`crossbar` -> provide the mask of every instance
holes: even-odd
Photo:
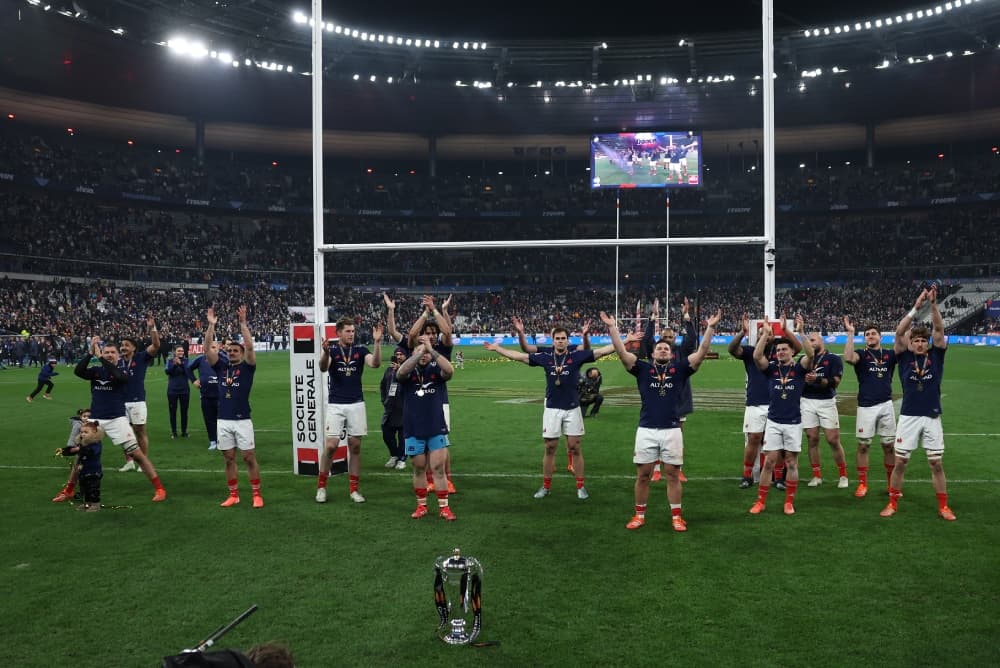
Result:
[[[372,251],[500,249],[513,248],[580,247],[662,246],[761,245],[768,243],[768,238],[764,236],[730,237],[676,237],[588,239],[552,239],[436,242],[432,241],[377,243],[327,244],[317,247],[320,252],[349,252]]]

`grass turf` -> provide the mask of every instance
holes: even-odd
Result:
[[[379,434],[378,371],[365,373],[370,433],[363,445],[362,506],[348,500],[346,476],[331,480],[329,504],[314,503],[315,480],[291,474],[288,360],[283,353],[261,354],[252,400],[266,508],[253,511],[241,465],[242,505],[219,509],[226,492],[220,454],[208,451],[197,400],[191,403],[191,439],[169,439],[163,367],[152,368],[147,382],[152,457],[171,496],[165,504],[151,504],[152,489],[142,474],[116,472],[122,456],[105,442],[103,502],[130,507],[87,515],[48,501],[63,484],[68,464],[50,457],[69,432],[67,417],[90,400],[87,385],[61,366],[52,401],[26,402],[36,370],[0,371],[0,393],[7,415],[0,479],[4,497],[2,569],[6,593],[0,603],[6,638],[0,656],[10,666],[150,666],[196,642],[255,602],[261,609],[219,642],[219,646],[246,648],[259,641],[280,640],[292,647],[299,666],[388,666],[416,660],[463,666],[655,665],[667,661],[692,665],[998,665],[1000,578],[997,574],[1000,415],[996,411],[998,351],[955,346],[949,351],[944,386],[945,465],[956,523],[940,521],[923,452],[914,456],[897,517],[878,517],[886,496],[880,453],[872,456],[872,493],[854,500],[853,373],[849,368],[842,387],[841,425],[853,488],[839,491],[828,447],[822,443],[825,485],[799,489],[796,516],[784,517],[775,498],[761,517],[747,515],[755,491],[740,489],[743,365],[727,357],[706,361],[694,380],[696,410],[687,423],[684,506],[689,532],[673,533],[662,483],[652,489],[646,527],[632,533],[623,527],[633,512],[631,448],[639,409],[633,380],[614,359],[600,362],[608,400],[583,437],[590,500],[578,501],[562,447],[551,497],[534,500],[540,477],[541,372],[466,349],[467,364],[451,383],[456,522],[408,519],[414,504],[410,473],[383,469],[387,455]],[[452,648],[435,639],[432,561],[458,545],[485,565],[483,640],[501,641],[489,648]]]

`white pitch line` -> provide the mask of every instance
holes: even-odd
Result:
[[[540,477],[538,472],[522,473],[487,473],[453,473],[453,478],[464,479],[478,478],[489,479],[527,479]],[[223,474],[223,469],[174,469],[158,467],[157,472],[188,474]],[[67,466],[34,466],[0,465],[0,471],[39,470],[51,470],[66,471]],[[688,478],[692,482],[737,482],[740,477],[714,476],[699,477],[693,476]],[[948,484],[1000,484],[1000,479],[949,479]],[[405,473],[394,473],[386,471],[363,472],[365,477],[394,477],[407,481],[410,477]],[[622,480],[635,481],[635,475],[588,475],[587,479],[606,480]],[[296,475],[291,471],[286,469],[276,470],[262,469],[262,475]],[[906,478],[906,483],[932,483],[931,479]],[[131,474],[122,473],[123,476]]]

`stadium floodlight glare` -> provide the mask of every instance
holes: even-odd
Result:
[[[667,83],[667,77],[661,77],[659,81],[660,85],[666,85]]]
[[[412,44],[412,38],[406,38],[405,43],[406,46],[411,46]]]
[[[369,78],[370,82],[376,82],[377,78],[375,75],[371,75]]]
[[[686,42],[686,40],[682,38],[683,39],[680,39],[678,43],[678,47],[684,47]]]
[[[905,16],[906,21],[909,22],[913,20],[914,16],[915,15],[911,12],[907,12]]]
[[[852,84],[848,81],[849,82],[845,82],[844,87],[846,88],[850,88]]]
[[[805,163],[800,163],[799,166],[800,169],[804,169],[806,167]]]
[[[252,62],[250,58],[246,58],[244,62],[245,66],[249,66],[248,67],[252,65]]]
[[[434,48],[440,48],[440,42],[439,40],[435,40],[433,43]]]
[[[454,49],[458,49],[459,47],[459,43],[457,42],[453,42],[452,44],[452,48]]]
[[[394,36],[390,35],[386,38],[387,43],[391,45],[395,43],[396,42],[396,38]]]
[[[890,67],[890,63],[888,59],[884,59],[881,64],[875,66],[875,69],[885,69],[889,67]]]
[[[934,57],[934,55],[929,53],[926,58],[927,58],[928,61],[933,61]]]
[[[356,74],[358,73],[354,74],[352,78],[354,81],[358,81],[360,78],[360,74]]]
[[[124,35],[125,31],[125,29],[121,27],[116,27],[118,28],[111,29],[111,32],[116,35],[120,36]]]
[[[823,34],[825,35],[829,35],[830,33],[830,29],[827,27],[823,29]]]
[[[234,59],[231,62],[232,67],[237,68],[241,65],[240,64],[239,61]]]
[[[600,45],[602,49],[607,49],[608,47],[607,43],[606,42],[602,42]]]
[[[368,34],[365,30],[364,32],[361,32],[360,36],[362,40],[366,41],[368,38]]]
[[[875,26],[878,28],[881,28],[882,26],[882,21],[881,19],[877,19],[875,22]]]
[[[864,24],[865,29],[870,29],[872,28],[872,24],[870,21],[866,21]]]
[[[952,9],[952,4],[951,2],[947,2],[945,5],[945,9],[948,11],[951,11]]]
[[[835,26],[834,29],[835,34],[840,34],[842,31],[841,27],[839,26]]]
[[[858,31],[862,30],[862,25],[860,22],[856,22],[854,26],[854,28],[857,32]]]
[[[296,10],[293,14],[293,22],[300,24],[304,24],[308,21],[308,17],[300,10]]]
[[[334,28],[334,32],[337,34],[342,34],[343,32],[343,27],[339,25],[335,25]]]
[[[949,58],[953,57],[953,52],[951,51],[947,51],[945,55]]]
[[[200,59],[204,58],[208,55],[208,51],[204,44],[200,42],[195,42],[191,44],[190,53],[191,58]]]
[[[469,47],[469,43],[467,42],[463,42],[462,48],[464,49],[468,49]]]
[[[353,29],[351,32],[351,36],[355,38],[356,38],[359,36],[359,32],[357,29]]]
[[[551,99],[549,95],[547,94],[543,96],[543,100],[546,104],[550,103]]]
[[[287,65],[285,69],[287,73],[293,73],[293,66],[291,65]]]
[[[392,84],[394,80],[395,79],[391,76],[388,76],[387,79],[387,83]]]
[[[935,10],[935,14],[939,15],[942,14],[942,7],[940,6],[936,6],[934,12]]]

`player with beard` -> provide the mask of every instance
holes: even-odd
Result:
[[[238,468],[235,456],[237,447],[244,461],[251,486],[253,507],[260,508],[265,505],[261,495],[260,468],[256,459],[254,432],[249,401],[256,369],[254,342],[247,320],[247,306],[241,305],[238,309],[239,324],[243,342],[227,342],[226,347],[227,358],[221,357],[215,342],[215,326],[218,320],[213,308],[208,308],[206,318],[208,325],[205,334],[205,359],[218,376],[219,398],[217,428],[217,448],[224,455],[225,469],[229,495],[219,506],[229,507],[240,503],[238,488]]]
[[[663,338],[654,345],[650,361],[639,360],[636,355],[627,351],[614,319],[602,312],[600,317],[608,328],[612,343],[625,369],[635,377],[641,398],[641,410],[635,441],[633,462],[637,465],[637,476],[634,488],[635,514],[626,525],[627,529],[634,530],[644,526],[652,472],[656,462],[663,462],[667,480],[667,495],[671,510],[673,530],[680,532],[688,530],[682,515],[682,487],[679,476],[684,450],[679,408],[687,378],[697,371],[709,350],[714,329],[721,318],[720,310],[708,319],[705,334],[699,347],[687,357],[674,357],[671,346]]]
[[[442,388],[453,375],[454,370],[449,360],[434,348],[436,339],[428,333],[418,338],[412,354],[399,366],[396,375],[403,397],[403,432],[405,439],[405,454],[411,459],[413,466],[413,485],[418,504],[411,517],[417,520],[428,513],[427,502],[428,489],[426,482],[427,468],[431,470],[434,477],[440,517],[453,522],[456,518],[449,504],[449,494],[445,477],[445,454],[449,445],[447,435],[449,430],[445,418]]]
[[[765,461],[760,473],[757,499],[748,512],[758,514],[764,510],[776,462],[784,451],[786,493],[783,513],[790,515],[795,513],[794,502],[799,480],[798,465],[798,456],[801,451],[802,434],[800,400],[805,385],[804,376],[812,369],[814,349],[811,345],[803,345],[803,357],[798,361],[794,360],[791,343],[786,338],[775,338],[769,325],[762,329],[754,350],[754,359],[758,369],[766,374],[769,380],[769,405],[763,445]],[[775,360],[769,360],[765,352],[773,342]]]
[[[813,332],[808,337],[808,344],[813,347],[814,355],[813,369],[806,375],[801,407],[802,423],[806,433],[812,477],[808,484],[809,487],[816,487],[822,484],[821,463],[819,448],[819,428],[823,428],[825,438],[833,454],[834,461],[838,468],[839,478],[837,487],[843,489],[850,485],[846,473],[846,457],[840,441],[839,417],[836,401],[836,388],[842,380],[843,372],[843,363],[840,357],[827,351],[820,332]]]
[[[744,314],[741,321],[741,330],[732,338],[728,349],[731,355],[744,363],[746,380],[746,396],[743,429],[745,438],[743,468],[743,474],[739,485],[739,489],[747,489],[753,486],[753,469],[758,458],[763,441],[769,403],[769,380],[757,367],[753,357],[754,346],[742,345],[743,337],[750,335],[750,323],[748,315]],[[780,490],[784,490],[783,470],[783,461],[780,457],[775,465],[774,480],[775,487]],[[792,347],[793,356],[800,352],[801,345],[795,336],[786,339]],[[773,338],[764,353],[767,360],[775,360]],[[766,322],[758,323],[757,332],[758,338]],[[780,321],[783,327],[786,320],[785,315],[781,314]]]
[[[121,356],[118,365],[128,378],[125,403],[128,419],[134,431],[142,453],[148,456],[149,442],[147,427],[148,408],[146,403],[145,380],[147,370],[155,359],[161,343],[153,315],[148,313],[146,321],[151,343],[140,351],[136,338],[124,337],[120,346]],[[126,463],[119,471],[136,470],[136,462],[127,456]]]
[[[865,349],[861,354],[854,349],[855,327],[845,315],[844,324],[847,338],[843,357],[844,361],[853,366],[858,383],[856,427],[857,449],[856,461],[859,483],[854,495],[858,498],[864,498],[868,492],[869,451],[873,438],[877,435],[880,440],[887,479],[890,483],[895,461],[893,449],[895,437],[895,416],[892,398],[892,380],[897,362],[896,352],[892,350],[883,350],[881,346],[881,333],[876,325],[870,324],[864,326]]]
[[[151,461],[139,446],[137,438],[127,415],[125,401],[129,384],[129,377],[121,367],[118,347],[113,344],[100,345],[100,337],[94,336],[91,341],[91,352],[80,359],[73,373],[91,384],[91,394],[90,419],[97,422],[114,444],[122,448],[123,453],[134,461],[154,486],[154,502],[166,501],[167,494]],[[90,366],[92,359],[96,359],[101,366]]]
[[[545,407],[543,417],[543,437],[545,448],[543,459],[543,484],[534,495],[537,500],[549,496],[555,465],[555,453],[561,436],[565,435],[567,449],[571,454],[574,473],[576,477],[577,497],[582,500],[590,498],[585,486],[585,471],[580,438],[585,433],[577,389],[582,365],[614,352],[614,346],[610,344],[593,350],[569,350],[569,334],[567,328],[559,326],[552,330],[553,347],[551,352],[528,353],[509,350],[496,343],[485,343],[484,347],[509,359],[542,368],[546,376]]]
[[[890,482],[889,503],[880,513],[885,518],[897,513],[905,472],[911,456],[918,445],[926,451],[938,504],[938,515],[945,520],[953,521],[957,518],[948,505],[948,498],[942,460],[945,445],[941,420],[941,386],[947,342],[944,331],[943,319],[937,305],[937,287],[921,292],[913,307],[901,320],[897,327],[894,348],[897,356],[898,372],[902,387],[903,399],[896,430],[895,463]],[[929,332],[926,327],[910,327],[922,305],[929,299],[933,329]]]
[[[374,351],[370,351],[365,345],[355,345],[356,328],[353,317],[341,317],[336,324],[338,341],[323,341],[320,365],[321,372],[329,372],[328,403],[325,430],[325,445],[320,458],[320,468],[315,499],[317,503],[325,503],[327,499],[327,484],[333,455],[339,444],[341,435],[346,430],[348,445],[349,496],[356,503],[363,503],[367,500],[359,492],[361,440],[367,433],[367,420],[362,385],[362,374],[366,366],[375,369],[381,366],[381,342],[384,328],[380,322],[373,330]]]

